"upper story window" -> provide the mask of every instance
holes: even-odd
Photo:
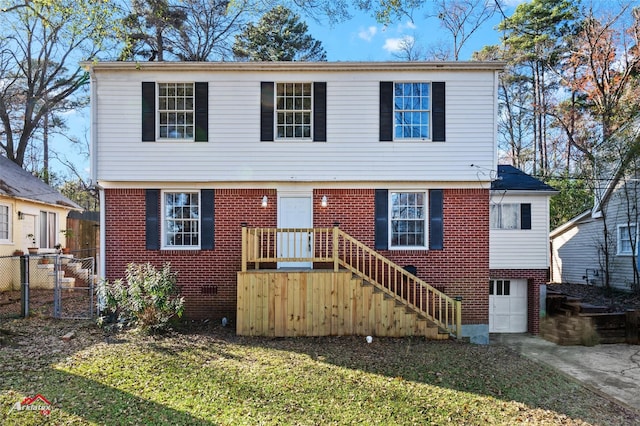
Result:
[[[617,255],[632,255],[634,252],[634,245],[637,253],[637,228],[635,223],[628,225],[618,225],[617,230]]]
[[[200,248],[201,233],[200,230],[200,192],[163,192],[162,221],[163,224],[162,241],[163,248]]]
[[[445,82],[402,82],[380,81],[379,141],[423,141],[444,142],[446,138],[446,120],[445,109],[446,97]]]
[[[425,192],[390,192],[389,208],[390,226],[390,248],[413,247],[417,247],[422,248],[426,247],[427,224],[426,203],[427,197]]]
[[[430,130],[430,113],[431,107],[430,84],[417,82],[411,83],[401,83],[395,82],[394,87],[394,137],[396,140],[405,139],[413,139],[426,140],[431,139]]]
[[[10,224],[11,215],[9,206],[7,205],[0,204],[0,242],[10,242],[10,236],[11,222]]]
[[[311,139],[312,119],[312,87],[311,83],[276,83],[276,127],[277,139]]]
[[[159,135],[161,139],[172,139],[193,140],[194,136],[194,87],[193,83],[158,83],[158,105],[159,127]]]
[[[525,203],[519,204],[515,203],[501,203],[497,204],[491,204],[490,209],[490,223],[491,229],[513,230],[518,229],[531,229],[531,203]]]

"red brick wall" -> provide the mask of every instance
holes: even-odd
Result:
[[[240,270],[241,256],[241,223],[247,221],[249,226],[262,227],[276,227],[276,190],[215,190],[215,249],[199,251],[163,250],[146,251],[145,246],[145,190],[105,190],[106,234],[106,277],[111,280],[122,277],[129,262],[150,262],[158,267],[169,261],[173,271],[178,272],[178,283],[185,298],[186,306],[185,313],[191,319],[213,318],[218,319],[224,316],[234,319],[236,314],[236,272]],[[267,195],[271,201],[266,208],[261,207],[262,195]]]
[[[228,189],[215,191],[215,249],[200,251],[146,251],[145,246],[145,190],[114,189],[105,191],[106,233],[106,277],[111,280],[122,277],[128,262],[149,262],[158,266],[170,261],[173,271],[178,272],[178,282],[186,300],[186,315],[192,319],[229,317],[235,319],[236,299],[236,272],[240,269],[241,225],[244,221],[251,227],[273,227],[277,225],[276,190],[244,190]],[[418,269],[418,276],[433,285],[443,288],[449,296],[463,296],[463,324],[488,324],[489,238],[488,190],[449,189],[444,191],[444,250],[383,251],[383,254],[401,265],[415,265]],[[314,227],[331,227],[335,221],[340,223],[340,228],[370,247],[374,247],[374,190],[314,190]],[[262,195],[268,195],[270,202],[267,208],[261,208]],[[322,208],[319,202],[324,194],[328,197],[328,207]]]
[[[387,250],[380,253],[402,266],[413,265],[417,267],[417,276],[428,283],[444,290],[446,294],[453,297],[463,296],[463,324],[488,324],[489,239],[489,194],[487,190],[444,189],[443,215],[444,219],[444,250],[417,250],[405,251]],[[332,226],[334,222],[339,222],[341,229],[370,247],[374,247],[374,190],[315,190],[314,195],[314,225],[319,227]],[[322,195],[327,195],[329,205],[325,208],[319,207]]]
[[[539,334],[540,318],[540,286],[548,282],[548,275],[549,271],[546,269],[491,269],[490,272],[491,279],[526,279],[528,284],[527,289],[527,302],[528,306],[527,327],[527,332],[534,334]]]

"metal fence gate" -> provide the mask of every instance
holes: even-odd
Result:
[[[65,257],[64,255],[56,256],[56,261],[54,264],[54,307],[53,314],[54,318],[71,319],[93,319],[95,307],[94,294],[96,277],[95,272],[95,258],[91,257],[82,259]]]
[[[72,255],[54,254],[0,257],[0,318],[16,318],[37,315],[65,319],[90,319],[94,317],[95,309],[96,262],[94,257],[77,258]]]

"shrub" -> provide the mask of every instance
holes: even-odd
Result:
[[[149,333],[164,331],[169,325],[171,319],[175,317],[181,317],[184,309],[184,300],[179,294],[179,290],[176,284],[176,274],[171,272],[169,263],[165,264],[162,269],[158,270],[149,263],[143,264],[130,263],[127,267],[124,279],[119,279],[111,283],[105,280],[98,285],[98,296],[100,316],[98,321],[102,326],[106,323],[115,323],[121,326],[132,326]]]

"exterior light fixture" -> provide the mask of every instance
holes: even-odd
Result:
[[[24,220],[24,213],[20,211],[17,212],[18,220]]]
[[[328,202],[327,197],[326,195],[323,195],[321,201],[321,207],[327,207]]]
[[[263,207],[267,207],[268,205],[268,198],[265,194],[262,199],[261,206]]]

